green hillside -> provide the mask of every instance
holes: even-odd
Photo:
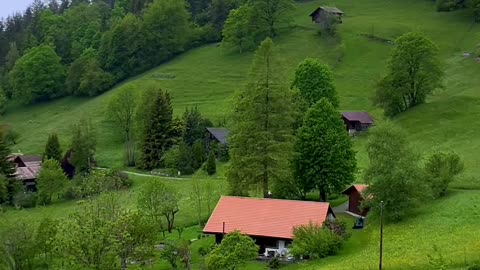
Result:
[[[440,48],[446,71],[446,87],[430,98],[427,103],[399,116],[395,121],[406,129],[412,142],[422,154],[438,149],[457,151],[466,161],[466,177],[476,175],[480,170],[475,164],[480,161],[480,136],[474,136],[480,132],[480,127],[474,124],[480,112],[480,78],[478,74],[480,66],[473,58],[464,58],[461,53],[472,50],[480,40],[480,25],[472,24],[470,15],[463,11],[447,13],[438,13],[430,1],[407,0],[403,1],[385,0],[367,0],[357,1],[337,0],[336,5],[346,13],[343,24],[339,26],[338,38],[333,39],[320,36],[315,25],[311,23],[308,14],[325,1],[314,1],[298,4],[294,26],[282,33],[275,41],[279,48],[291,77],[298,63],[306,57],[316,57],[331,65],[335,72],[342,110],[366,110],[372,113],[379,122],[383,120],[382,112],[372,106],[370,99],[376,82],[383,74],[392,44],[366,37],[372,35],[386,39],[393,39],[408,31],[421,31],[427,34]],[[174,114],[181,114],[187,106],[197,105],[203,114],[216,121],[224,118],[228,112],[230,96],[236,88],[241,86],[248,72],[252,54],[248,53],[240,54],[225,51],[217,43],[192,50],[159,67],[120,85],[103,95],[93,99],[67,98],[44,104],[25,107],[11,106],[2,121],[10,125],[22,135],[20,142],[13,149],[27,153],[41,153],[49,132],[58,132],[63,144],[67,148],[70,125],[86,113],[95,121],[99,135],[97,157],[100,166],[122,166],[122,139],[105,118],[105,108],[109,97],[119,88],[130,87],[139,92],[152,85],[160,86],[173,94]],[[365,163],[364,138],[360,138],[355,141],[361,168]]]

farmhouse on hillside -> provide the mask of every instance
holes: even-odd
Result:
[[[344,12],[339,9],[335,7],[322,6],[322,7],[317,8],[315,11],[310,14],[311,19],[312,17],[312,22],[319,23],[323,23],[327,21],[330,17],[335,17],[338,21],[338,23],[342,23],[342,19]]]
[[[361,209],[361,204],[364,199],[364,193],[363,193],[368,186],[367,185],[357,184],[358,185],[353,185],[341,193],[348,196],[349,198],[348,203],[348,207],[347,211],[356,215],[365,216],[367,215],[368,211],[368,209]]]
[[[293,239],[293,231],[294,227],[311,223],[322,224],[327,220],[335,219],[335,216],[329,204],[329,203],[305,201],[281,200],[277,199],[255,198],[222,196],[203,230],[204,234],[211,234],[216,236],[216,242],[220,243],[223,238],[223,235],[237,230],[253,238],[256,243],[260,248],[260,254],[279,256],[277,255],[285,255],[288,251],[288,247]]]
[[[13,154],[15,155],[10,156],[10,160],[15,164],[15,172],[14,177],[25,185],[26,190],[32,192],[36,192],[36,179],[39,173],[41,167],[42,159],[40,156],[28,155],[19,155]]]
[[[374,122],[371,116],[366,112],[342,112],[341,116],[346,126],[346,130],[348,131],[350,135],[354,135],[355,133],[365,131],[372,126]]]

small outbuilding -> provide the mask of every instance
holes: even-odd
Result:
[[[234,231],[239,231],[253,238],[257,245],[260,246],[260,253],[267,255],[285,255],[288,251],[288,247],[293,239],[293,229],[297,226],[310,224],[310,222],[321,225],[327,220],[334,220],[335,216],[329,204],[329,203],[305,201],[284,200],[263,198],[255,198],[222,196],[203,230],[204,234],[211,234],[216,236],[216,242],[220,243],[223,238],[223,235]]]
[[[311,13],[310,16],[312,18],[312,22],[319,23],[323,23],[329,19],[327,18],[333,17],[337,18],[338,22],[338,23],[342,23],[342,18],[344,14],[344,12],[339,9],[335,7],[321,6]]]
[[[15,172],[14,176],[17,180],[22,181],[27,191],[34,192],[36,191],[36,179],[39,173],[41,166],[42,162],[42,158],[40,156],[28,155],[17,155],[15,154],[10,157],[10,159],[15,165]]]
[[[365,197],[364,191],[369,186],[360,184],[355,184],[357,185],[353,185],[341,193],[348,196],[349,198],[348,203],[348,207],[347,211],[360,216],[366,216],[368,212],[368,209],[361,209],[361,204]]]
[[[207,138],[210,142],[213,141],[214,141],[222,145],[227,144],[227,138],[229,133],[228,129],[224,128],[206,128],[207,132]]]
[[[354,133],[365,131],[372,126],[374,122],[371,116],[366,112],[342,112],[341,116],[346,126],[346,129],[349,133],[351,135],[356,134]]]

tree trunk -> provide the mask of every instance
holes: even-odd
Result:
[[[324,188],[319,188],[319,192],[321,201],[323,202],[327,202],[327,194]]]
[[[127,269],[127,262],[126,258],[123,258],[122,256],[121,261],[121,269],[123,270]]]

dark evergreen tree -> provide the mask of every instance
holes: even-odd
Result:
[[[43,155],[42,160],[46,161],[44,160],[52,159],[57,161],[60,162],[62,158],[62,153],[61,148],[57,134],[50,134],[48,138]]]
[[[178,169],[182,175],[189,175],[194,173],[194,170],[192,166],[193,162],[193,157],[191,149],[188,145],[182,142],[179,146],[179,152]]]
[[[73,126],[73,132],[71,144],[71,155],[70,160],[71,164],[75,167],[75,173],[86,173],[90,172],[90,170],[94,163],[94,157],[96,149],[96,136],[95,131],[92,124],[88,119],[82,118],[79,123]]]
[[[0,174],[9,177],[13,175],[15,171],[14,164],[10,161],[9,157],[11,153],[9,146],[5,139],[5,131],[1,129],[0,130]]]
[[[208,175],[212,175],[216,173],[216,163],[215,156],[213,151],[210,151],[206,165],[206,173],[207,171]]]
[[[171,103],[170,96],[167,91],[163,91],[159,89],[153,89],[155,90],[148,91],[144,97],[143,112],[140,112],[139,117],[143,117],[143,129],[141,141],[142,161],[142,167],[149,170],[160,167],[163,155],[171,146],[172,121],[172,117],[173,111]]]
[[[200,168],[205,161],[206,159],[205,147],[203,141],[204,140],[196,140],[192,147],[193,159],[193,161],[192,166],[195,170]]]
[[[213,125],[211,121],[205,118],[203,118],[200,112],[196,106],[192,108],[187,108],[183,115],[184,128],[183,132],[183,140],[187,145],[191,146],[198,140],[203,139],[206,131],[206,127],[212,127]]]

